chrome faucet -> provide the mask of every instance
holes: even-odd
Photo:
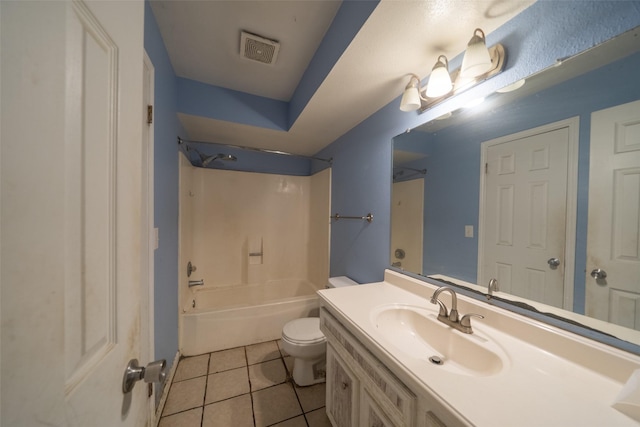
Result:
[[[495,290],[495,292],[499,291],[499,288],[497,279],[493,278],[489,280],[488,289],[487,299],[491,299]]]
[[[436,290],[431,298],[430,303],[439,305],[439,313],[437,317],[438,320],[464,333],[471,334],[473,333],[470,318],[473,317],[485,318],[481,315],[472,313],[464,315],[460,319],[457,307],[457,296],[455,292],[451,287],[443,286]],[[439,295],[446,291],[451,294],[452,304],[451,310],[449,311],[444,303],[439,300]]]
[[[433,295],[430,302],[433,304],[439,304],[440,308],[438,319],[442,321],[441,318],[445,318],[451,322],[456,323],[458,322],[457,300],[457,296],[454,290],[447,286],[443,286],[436,290]],[[452,305],[451,310],[449,313],[445,304],[438,299],[440,294],[445,291],[450,292],[452,300]]]

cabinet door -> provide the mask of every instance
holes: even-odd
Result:
[[[328,417],[334,427],[350,427],[358,425],[358,413],[359,383],[351,371],[335,352],[332,346],[328,343],[327,348],[326,408]]]

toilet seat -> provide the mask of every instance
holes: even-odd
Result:
[[[315,317],[316,318],[301,318],[293,320],[284,325],[282,332],[282,338],[294,344],[306,344],[304,345],[319,343],[325,341],[325,337],[320,330],[319,318]]]

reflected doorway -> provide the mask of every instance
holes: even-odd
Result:
[[[480,226],[479,243],[479,284],[487,284],[492,277],[497,279],[501,291],[560,308],[571,309],[573,297],[573,254],[573,239],[567,239],[567,232],[575,229],[575,208],[569,208],[570,200],[576,196],[568,189],[576,187],[569,183],[571,165],[570,154],[572,133],[577,134],[577,119],[551,124],[486,142],[482,144],[483,174],[481,178]],[[573,123],[576,130],[570,129]]]
[[[392,188],[391,227],[391,247],[390,262],[392,266],[413,272],[421,272],[423,261],[423,221],[424,199],[424,177],[407,181],[395,182]]]
[[[591,128],[589,195],[589,214],[587,248],[586,291],[586,315],[633,329],[640,330],[640,100],[592,113]]]

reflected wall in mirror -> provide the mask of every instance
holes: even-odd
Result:
[[[424,214],[420,228],[402,229],[406,221],[395,222],[392,208],[391,264],[408,272],[486,287],[491,277],[499,280],[500,296],[537,305],[540,311],[555,313],[640,346],[640,176],[640,87],[637,76],[640,65],[640,44],[636,29],[526,79],[525,84],[515,91],[493,94],[477,107],[458,110],[394,138],[394,199],[397,186],[418,179],[423,181],[423,200],[417,201]],[[396,257],[400,233],[403,246],[413,236],[421,243],[421,264],[405,263]]]

